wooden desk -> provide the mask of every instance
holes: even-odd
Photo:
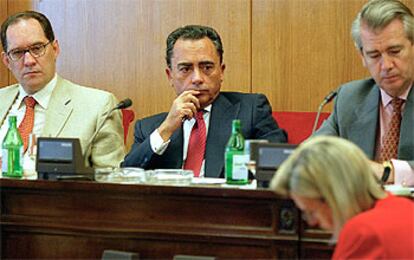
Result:
[[[204,187],[179,187],[165,186],[108,184],[92,182],[68,182],[0,179],[1,209],[1,258],[100,258],[105,248],[139,253],[141,258],[163,258],[172,259],[176,254],[215,256],[219,258],[296,258],[315,255],[328,258],[332,252],[326,244],[326,239],[313,236],[303,237],[306,233],[300,225],[299,212],[291,200],[282,199],[268,190],[250,190]]]

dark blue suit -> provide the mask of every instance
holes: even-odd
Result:
[[[261,94],[250,94],[231,92],[221,92],[214,102],[211,111],[205,156],[205,177],[223,177],[224,157],[225,146],[231,134],[232,119],[240,119],[241,121],[243,136],[247,139],[266,139],[272,142],[279,142],[283,143],[287,141],[287,137],[285,131],[279,128],[272,116],[271,107],[266,97]],[[135,129],[135,140],[130,152],[126,156],[124,161],[121,167],[140,167],[146,169],[168,168],[173,169],[178,169],[182,168],[183,160],[183,132],[181,127],[172,135],[167,149],[161,156],[154,153],[151,148],[150,143],[150,136],[153,131],[159,127],[166,117],[168,113],[162,113],[149,117],[145,118],[136,122]]]

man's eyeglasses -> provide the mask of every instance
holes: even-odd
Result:
[[[24,49],[16,49],[10,50],[7,54],[10,59],[14,61],[18,61],[19,60],[28,52],[34,57],[36,58],[40,57],[44,55],[46,50],[46,46],[51,43],[50,41],[44,44],[36,44]]]

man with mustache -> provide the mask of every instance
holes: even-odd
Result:
[[[242,133],[246,139],[266,139],[272,142],[286,142],[287,138],[284,130],[280,129],[271,114],[272,110],[266,97],[261,94],[250,94],[230,92],[220,92],[221,84],[223,80],[225,67],[223,60],[223,47],[219,34],[213,29],[209,27],[196,25],[190,25],[177,29],[168,36],[167,41],[166,60],[167,64],[166,73],[171,86],[175,89],[177,96],[173,102],[169,112],[152,116],[138,121],[135,126],[135,142],[122,164],[123,167],[133,166],[148,169],[164,168],[181,169],[192,169],[197,177],[223,177],[225,146],[231,134],[232,119],[241,119]],[[206,141],[200,137],[196,140],[202,151],[200,163],[193,167],[188,167],[190,159],[196,152],[192,152],[191,133],[196,126],[203,129],[203,133],[206,137]]]
[[[62,78],[56,72],[56,60],[60,52],[60,48],[49,20],[43,14],[32,11],[25,11],[13,15],[7,18],[1,26],[2,58],[3,62],[13,74],[19,83],[0,89],[0,144],[8,129],[7,115],[17,115],[17,125],[25,125],[26,131],[20,130],[26,150],[27,148],[28,137],[26,132],[30,131],[37,136],[50,137],[56,137],[79,138],[84,150],[97,128],[102,122],[105,112],[112,108],[118,103],[114,95],[105,91],[80,86]],[[118,167],[124,156],[123,130],[120,112],[114,111],[91,144],[85,156],[85,165],[95,167]]]
[[[340,87],[336,99],[333,113],[317,132],[316,134],[336,135],[348,139],[358,145],[367,155],[371,160],[377,175],[383,182],[414,186],[414,92],[413,88],[414,80],[414,17],[412,11],[398,0],[374,0],[368,2],[356,17],[352,27],[352,35],[356,46],[362,59],[363,64],[371,74],[372,78],[350,82]]]

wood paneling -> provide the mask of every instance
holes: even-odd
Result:
[[[325,95],[338,87],[341,83],[369,76],[367,70],[363,67],[350,35],[351,24],[360,9],[367,0],[253,0],[252,13],[252,92],[264,92],[269,98],[274,110],[283,111],[315,111]],[[414,2],[410,0],[404,1],[414,10]],[[329,106],[324,110],[329,111]]]
[[[33,1],[31,0],[7,0],[8,4],[8,9],[7,7],[8,13],[8,15],[10,15],[20,11],[29,10],[33,9]]]
[[[0,0],[0,19],[1,23],[10,15],[15,13],[19,11],[28,10],[32,9],[32,1],[30,0]],[[12,74],[8,70],[4,65],[0,65],[0,87],[3,87],[11,84],[16,83],[16,81]]]
[[[8,77],[8,71],[6,66],[2,65],[0,65],[0,87],[2,87],[8,85],[9,80]],[[7,0],[0,0],[0,21],[4,21],[6,19],[7,15]],[[1,50],[3,51],[3,49],[1,46]],[[3,64],[3,62],[0,63]]]
[[[353,18],[364,1],[320,0],[305,1],[301,0],[289,1],[272,1],[260,0],[253,2],[253,26],[252,39],[253,59],[252,63],[253,79],[253,91],[263,92],[267,94],[273,105],[274,110],[303,111],[315,111],[325,95],[337,87],[340,83],[368,75],[360,64],[359,58],[353,46],[349,31]]]
[[[165,73],[165,41],[168,34],[177,27],[188,24],[202,24],[209,25],[218,30],[223,39],[225,51],[225,62],[228,68],[223,89],[250,92],[250,1],[234,0],[230,1],[222,0],[207,1],[199,0],[166,1],[128,0],[106,0],[102,1],[88,0],[37,0],[34,8],[44,13],[50,18],[61,47],[61,54],[58,60],[58,70],[60,74],[80,84],[91,86],[111,91],[120,99],[129,97],[134,101],[133,109],[136,113],[137,118],[168,110],[176,93],[168,84]],[[130,131],[129,145],[132,141],[131,137],[134,131]]]
[[[205,24],[216,28],[221,35],[224,45],[224,61],[227,65],[223,90],[266,93],[275,111],[315,111],[324,96],[344,82],[368,76],[367,71],[363,68],[349,33],[352,20],[366,0],[201,0],[9,0],[0,0],[1,7],[7,5],[8,15],[17,11],[33,8],[44,13],[50,18],[61,47],[61,54],[58,60],[58,72],[63,76],[77,83],[111,91],[120,99],[130,97],[134,103],[133,108],[137,119],[156,113],[168,110],[175,95],[168,83],[165,74],[165,41],[168,34],[177,27],[188,24]],[[7,76],[3,67],[0,71],[0,84],[6,85]],[[414,11],[414,0],[404,0],[411,7]],[[128,147],[132,142],[133,130],[131,129],[128,140]],[[0,15],[4,15],[5,8],[1,8]],[[331,107],[327,106],[324,111],[329,111]]]

